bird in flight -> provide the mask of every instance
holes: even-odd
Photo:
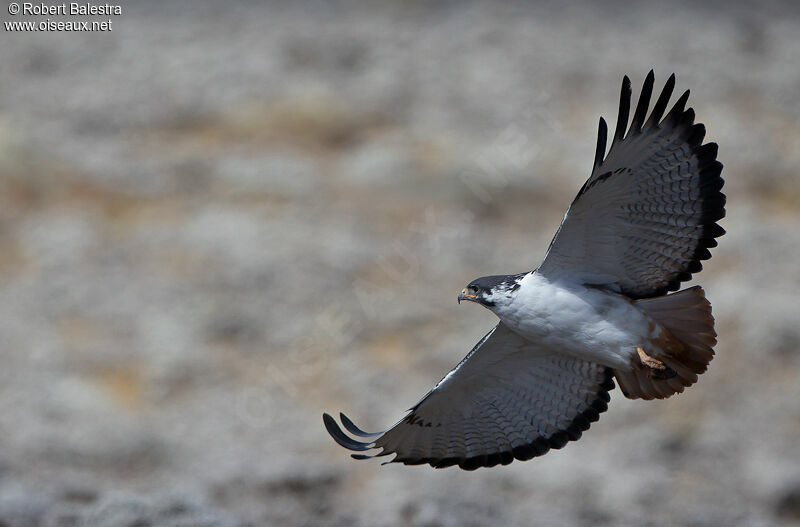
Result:
[[[648,116],[655,75],[649,71],[629,127],[631,84],[627,76],[623,79],[618,118],[610,149],[606,153],[607,125],[601,116],[593,171],[572,202],[539,268],[527,273],[479,277],[462,290],[457,299],[478,303],[492,311],[500,320],[451,371],[396,424],[384,432],[366,433],[340,413],[345,433],[332,416],[323,414],[325,428],[339,445],[361,453],[352,455],[356,459],[393,455],[392,462],[441,468],[455,465],[467,470],[530,459],[579,439],[607,408],[615,378],[627,399],[664,399],[695,383],[713,358],[716,336],[710,304],[699,285],[671,294],[700,270],[724,231],[716,222],[725,216],[725,199],[716,143],[703,143],[705,128],[686,105],[688,89],[664,116],[676,82],[672,74]]]

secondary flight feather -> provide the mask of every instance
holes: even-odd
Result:
[[[397,423],[385,431],[367,434],[341,413],[341,426],[329,414],[323,414],[324,425],[337,444],[357,452],[355,459],[394,455],[390,462],[430,465],[439,468],[456,465],[467,470],[531,459],[578,439],[607,408],[615,378],[625,396],[634,399],[667,398],[694,384],[713,358],[716,338],[711,306],[698,286],[669,294],[699,271],[724,231],[716,222],[725,216],[725,199],[716,143],[704,143],[705,126],[694,122],[695,112],[686,106],[690,91],[684,92],[665,115],[676,81],[671,75],[648,115],[655,78],[652,70],[646,78],[629,127],[631,84],[627,76],[623,80],[617,122],[610,148],[606,151],[608,128],[601,117],[595,159],[591,175],[572,202],[539,268],[526,273],[481,277],[464,288],[457,299],[481,304],[496,314],[500,323],[477,343],[467,356]]]

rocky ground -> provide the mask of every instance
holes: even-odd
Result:
[[[800,11],[791,4],[743,4],[599,5],[378,2],[211,3],[125,4],[110,33],[8,33],[0,40],[0,526],[485,525],[776,525],[800,521],[800,369],[798,303],[800,240]],[[392,424],[495,323],[490,312],[454,301],[462,286],[478,275],[524,271],[537,265],[571,198],[590,171],[598,115],[614,120],[621,76],[631,74],[635,93],[651,66],[660,84],[674,71],[720,151],[729,202],[725,236],[699,279],[713,303],[720,337],[716,360],[697,386],[665,402],[632,402],[613,392],[610,411],[578,442],[535,461],[471,473],[353,461],[324,432],[320,414],[345,410],[368,430]]]

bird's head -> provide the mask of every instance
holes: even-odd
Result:
[[[459,303],[463,300],[479,303],[490,309],[496,307],[498,303],[502,303],[507,302],[510,298],[512,293],[519,287],[518,282],[520,275],[494,275],[479,278],[473,281],[462,290],[458,297]]]

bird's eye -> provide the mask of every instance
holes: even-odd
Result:
[[[469,289],[470,292],[474,294],[476,294],[479,292],[479,288],[476,286],[470,286]]]

